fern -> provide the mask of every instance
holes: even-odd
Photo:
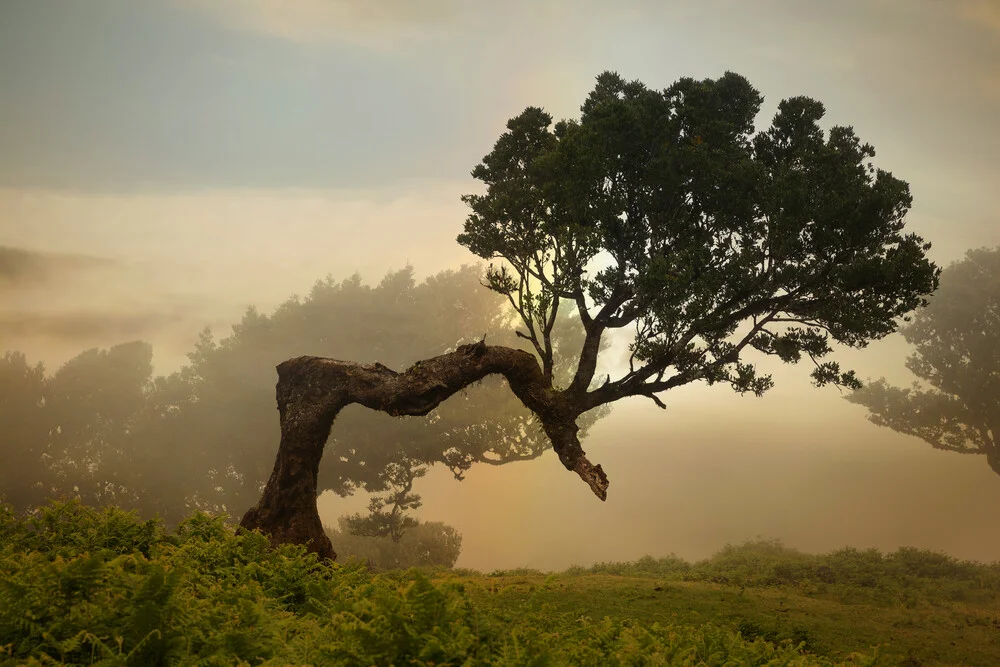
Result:
[[[74,503],[51,503],[30,517],[18,517],[0,506],[0,664],[137,665],[212,664],[449,665],[626,665],[693,664],[806,665],[832,663],[803,653],[800,646],[745,640],[734,630],[708,625],[701,627],[644,625],[625,620],[592,620],[554,612],[545,605],[529,604],[515,613],[483,616],[460,583],[436,582],[415,570],[376,575],[356,565],[343,566],[322,562],[299,546],[270,547],[267,538],[255,532],[234,532],[222,518],[195,513],[170,534],[161,525],[112,508],[99,510]],[[906,562],[921,561],[934,573],[954,570],[953,564],[905,553]],[[853,656],[853,664],[867,664],[868,656]]]

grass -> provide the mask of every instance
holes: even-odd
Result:
[[[93,509],[74,503],[52,503],[28,518],[0,505],[0,664],[205,665],[881,665],[1000,665],[1000,568],[911,549],[888,554],[847,549],[820,557],[799,553],[770,541],[725,548],[713,558],[693,565],[675,557],[596,565],[555,574],[522,569],[488,574],[460,570],[370,572],[358,566],[322,563],[296,545],[272,549],[259,533],[236,533],[219,518],[195,514],[174,531],[113,508]]]
[[[982,597],[973,603],[920,597],[916,603],[886,594],[859,592],[849,586],[809,587],[786,585],[752,587],[651,577],[587,573],[583,574],[529,574],[456,577],[465,583],[474,604],[487,615],[503,621],[523,612],[634,621],[644,624],[674,624],[698,626],[707,622],[738,630],[744,639],[762,638],[770,642],[802,644],[807,653],[839,661],[855,653],[878,654],[880,665],[976,665],[994,667],[1000,663],[1000,605],[994,592],[992,602]],[[443,573],[437,576],[443,579],[457,578]]]

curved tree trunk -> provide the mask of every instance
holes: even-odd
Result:
[[[538,416],[564,467],[577,473],[601,500],[605,500],[608,480],[600,466],[591,465],[579,443],[575,419],[582,411],[547,382],[534,356],[526,351],[478,343],[460,346],[456,351],[420,362],[400,374],[378,363],[369,365],[308,356],[288,360],[278,365],[277,401],[281,427],[281,439],[274,468],[258,503],[245,514],[240,525],[248,530],[258,528],[270,535],[272,544],[291,543],[303,544],[326,559],[337,557],[323,529],[316,505],[318,467],[334,419],[343,407],[355,403],[396,416],[424,416],[452,394],[490,374],[502,373],[518,399]]]

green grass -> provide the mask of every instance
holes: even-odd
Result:
[[[322,563],[299,547],[270,548],[258,533],[235,533],[220,519],[196,514],[172,531],[115,509],[92,509],[73,503],[52,503],[28,519],[0,506],[0,664],[203,665],[261,664],[374,665],[864,665],[1000,664],[1000,572],[997,567],[961,562],[928,552],[905,549],[890,555],[847,550],[824,556],[808,556],[765,541],[727,548],[712,559],[694,565],[672,557],[573,569],[559,575],[523,570],[485,574],[461,571],[371,573],[357,566]]]
[[[995,592],[992,602],[947,602],[922,599],[916,604],[887,596],[873,596],[845,587],[830,586],[825,590],[794,586],[744,587],[705,582],[603,574],[565,575],[523,574],[488,577],[463,577],[473,603],[486,614],[505,619],[527,610],[544,614],[633,620],[643,624],[659,623],[698,626],[707,622],[740,630],[745,639],[763,638],[773,642],[803,643],[807,652],[834,660],[845,659],[853,653],[879,654],[879,664],[1000,666],[1000,611]]]

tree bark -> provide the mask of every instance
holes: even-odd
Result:
[[[279,364],[276,393],[281,429],[281,439],[274,468],[258,503],[245,513],[240,525],[247,529],[260,529],[269,535],[272,544],[301,543],[324,558],[336,559],[336,554],[323,529],[316,505],[318,472],[323,450],[336,415],[351,402],[396,416],[424,416],[453,394],[490,374],[501,373],[518,399],[538,416],[562,464],[579,475],[599,498],[604,501],[609,482],[601,467],[590,464],[579,442],[576,418],[582,411],[574,401],[552,388],[533,355],[525,351],[478,343],[460,346],[456,351],[419,362],[401,374],[377,363],[368,365],[317,357],[302,356]]]

